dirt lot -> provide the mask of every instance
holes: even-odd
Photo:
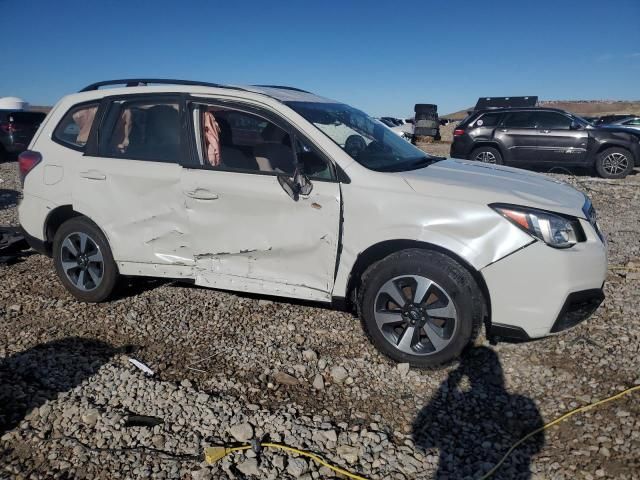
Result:
[[[0,478],[332,478],[329,471],[305,460],[268,450],[261,455],[236,453],[209,467],[198,458],[205,446],[262,436],[319,453],[329,460],[373,479],[477,478],[490,469],[517,438],[567,411],[640,383],[640,172],[620,181],[555,175],[591,195],[609,242],[610,265],[605,302],[590,320],[559,336],[523,344],[479,342],[457,363],[436,371],[410,371],[383,358],[365,339],[356,317],[317,306],[207,290],[165,281],[131,280],[112,302],[93,306],[74,301],[58,283],[50,259],[32,253],[0,270]],[[640,394],[635,394],[580,415],[531,439],[513,453],[493,478],[640,478]],[[16,224],[17,167],[12,163],[0,165],[0,224]],[[164,422],[156,426],[132,426],[127,423],[131,414],[156,416]],[[138,358],[157,372],[151,379],[129,364],[128,357]],[[424,147],[439,154],[448,152],[447,143]]]

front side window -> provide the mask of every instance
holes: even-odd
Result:
[[[570,129],[572,123],[572,119],[564,115],[558,113],[550,112],[537,112],[535,115],[535,121],[537,128],[544,129],[554,130],[562,129],[566,130]]]
[[[179,104],[175,101],[147,100],[137,101],[117,101],[112,104],[107,118],[112,120],[105,125],[108,129],[101,146],[102,154],[110,157],[178,163],[180,158],[181,144],[180,111]]]
[[[503,126],[509,128],[535,128],[536,126],[534,118],[534,112],[513,112],[507,114],[503,122]]]
[[[356,161],[367,168],[379,171],[402,171],[418,169],[429,165],[438,160],[415,147],[385,126],[382,122],[373,119],[363,112],[344,104],[332,103],[298,102],[284,102],[315,126],[340,147]]]
[[[305,174],[311,178],[331,178],[331,169],[325,160],[312,148],[301,140],[296,139],[294,149],[290,133],[281,126],[257,114],[224,106],[199,105],[194,116],[197,120],[198,147],[201,154],[201,164],[206,167],[244,171],[248,173],[256,172],[293,175],[298,161]]]
[[[74,107],[68,111],[56,128],[54,132],[54,138],[63,143],[75,148],[80,149],[84,148],[88,139],[98,108],[98,103],[91,103]]]

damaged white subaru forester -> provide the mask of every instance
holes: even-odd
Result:
[[[589,199],[575,189],[545,176],[511,168],[429,156],[357,109],[295,88],[275,86],[238,87],[187,81],[137,79],[100,82],[66,97],[55,106],[18,162],[25,191],[19,207],[19,219],[32,248],[52,256],[61,282],[79,301],[98,302],[109,298],[120,275],[176,278],[212,288],[333,303],[337,308],[356,308],[366,333],[380,351],[394,360],[428,368],[456,358],[484,324],[490,335],[527,339],[559,332],[587,318],[601,304],[607,268],[606,246]]]

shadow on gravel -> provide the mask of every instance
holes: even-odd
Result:
[[[543,422],[535,403],[527,397],[510,394],[505,390],[503,372],[498,356],[492,349],[485,347],[473,347],[465,353],[457,369],[451,372],[427,405],[419,413],[413,424],[413,434],[415,445],[433,455],[438,450],[439,462],[435,479],[477,478],[492,468],[501,458],[512,444],[528,433],[542,426]],[[514,451],[492,478],[527,479],[531,477],[530,466],[532,456],[541,450],[544,443],[544,433],[540,432]]]
[[[126,350],[114,348],[110,345],[100,341],[75,337],[70,337],[38,345],[25,351],[0,360],[0,435],[16,427],[29,412],[56,397],[59,393],[68,391],[96,373],[100,367],[109,361],[112,356]]]

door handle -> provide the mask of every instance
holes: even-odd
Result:
[[[190,191],[186,191],[184,194],[191,198],[201,200],[215,200],[219,198],[218,194],[217,194],[205,189],[196,188],[195,190]]]
[[[500,129],[500,131],[504,133],[508,132],[508,129],[504,128]]]
[[[543,133],[548,133],[551,131],[547,129],[544,129],[540,131]]]
[[[88,170],[90,171],[86,171],[80,172],[80,177],[88,179],[97,180],[106,180],[106,176],[104,173],[94,170]]]

